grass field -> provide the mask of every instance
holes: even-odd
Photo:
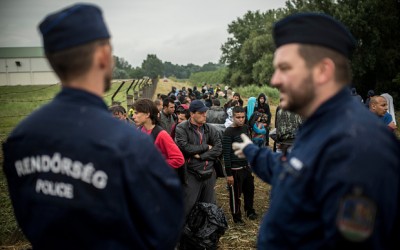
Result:
[[[60,89],[60,85],[50,85],[48,86],[24,86],[0,87],[0,141],[2,144],[12,129],[23,119],[33,111],[50,101]],[[270,187],[255,176],[255,196],[254,205],[259,217],[256,221],[245,220],[246,226],[235,226],[230,215],[228,201],[228,192],[226,189],[226,181],[218,178],[216,187],[217,199],[218,205],[222,207],[228,219],[229,228],[221,238],[219,245],[220,249],[255,249],[258,229],[262,216],[268,208]],[[7,190],[6,182],[2,170],[0,173],[0,249],[27,249],[31,246],[24,238],[15,221]],[[251,86],[249,87],[234,89],[234,91],[239,92],[246,103],[247,99],[246,97],[255,96],[262,92],[266,93],[270,98],[270,103],[273,124],[278,99],[277,91],[266,87],[263,88],[259,87]],[[160,81],[155,91],[155,95],[158,93],[167,94],[174,85],[179,89],[184,86],[189,88],[191,83],[183,82],[175,82],[171,81],[166,82]],[[125,84],[121,89],[119,93],[115,96],[114,100],[122,102],[122,105],[126,105],[125,91],[129,84]],[[105,94],[104,99],[109,106],[111,103],[111,98],[116,89],[120,86],[121,82],[114,82],[111,91]],[[0,157],[0,164],[2,167],[3,156],[1,150]],[[399,122],[400,114],[397,112],[397,121]],[[270,127],[275,127],[272,123]]]

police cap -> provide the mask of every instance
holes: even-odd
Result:
[[[42,34],[43,38],[44,49],[46,53],[52,53],[88,43],[100,39],[105,39],[110,38],[110,35],[103,19],[101,10],[97,6],[89,4],[76,4],[74,5],[49,15],[39,24],[39,29]]]
[[[356,42],[353,36],[344,25],[328,15],[319,13],[299,13],[290,15],[275,23],[273,30],[274,41],[277,48],[285,44],[296,43],[317,45],[329,48],[338,52],[349,58],[354,50],[356,45]]]

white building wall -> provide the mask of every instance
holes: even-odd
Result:
[[[9,76],[8,82],[9,80],[8,85],[14,86],[15,85],[32,85],[30,84],[25,84],[27,83],[31,83],[30,74],[31,73],[8,73],[8,78]]]
[[[0,81],[0,85],[4,85],[2,84],[1,83],[6,83],[7,81],[7,75],[4,73],[0,73]]]
[[[60,82],[59,80],[48,63],[46,58],[2,58],[0,61],[0,86],[21,85],[43,85],[54,84]],[[20,62],[18,67],[17,62]]]
[[[32,81],[32,85],[50,85],[55,84],[60,82],[59,78],[57,77],[55,73],[51,72],[33,72],[32,74],[33,78]]]
[[[38,71],[53,72],[53,71],[47,60],[48,59],[42,58],[31,58],[31,70],[35,72]]]
[[[4,73],[7,72],[6,61],[5,59],[0,59],[0,73]]]

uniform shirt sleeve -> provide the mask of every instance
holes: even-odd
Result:
[[[155,144],[161,152],[165,158],[168,165],[174,168],[178,168],[182,166],[184,163],[184,157],[182,153],[169,134],[164,130],[163,129],[158,135],[155,141]]]
[[[272,179],[274,174],[278,173],[279,169],[279,158],[282,154],[273,152],[267,148],[260,148],[254,144],[250,144],[243,149],[245,156],[256,175],[265,182],[271,184]]]

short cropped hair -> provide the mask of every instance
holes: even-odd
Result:
[[[93,57],[95,50],[98,46],[101,46],[109,44],[109,39],[102,39],[90,43],[64,50],[52,53],[46,53],[46,56],[50,64],[61,81],[65,82],[80,76],[84,75],[90,68],[93,62]]]
[[[156,99],[154,102],[156,106],[157,104],[157,106],[162,104],[161,101],[162,100]]]
[[[245,109],[241,106],[234,106],[232,110],[232,113],[233,115],[237,113],[245,113]]]
[[[174,100],[173,99],[168,97],[169,98],[165,98],[163,101],[163,107],[168,107],[170,103],[174,104]]]
[[[219,99],[215,98],[213,99],[212,100],[212,105],[215,106],[220,106],[220,102]]]
[[[383,98],[386,102],[386,99],[382,96],[378,95],[374,95],[376,96],[372,96],[370,99],[369,106],[370,108],[373,104],[374,105],[378,104],[378,99]]]
[[[322,46],[305,44],[300,44],[299,49],[299,54],[305,61],[308,68],[311,68],[325,58],[330,58],[334,63],[336,68],[334,77],[337,82],[343,85],[350,84],[352,80],[352,72],[349,60],[342,54],[331,49]]]

